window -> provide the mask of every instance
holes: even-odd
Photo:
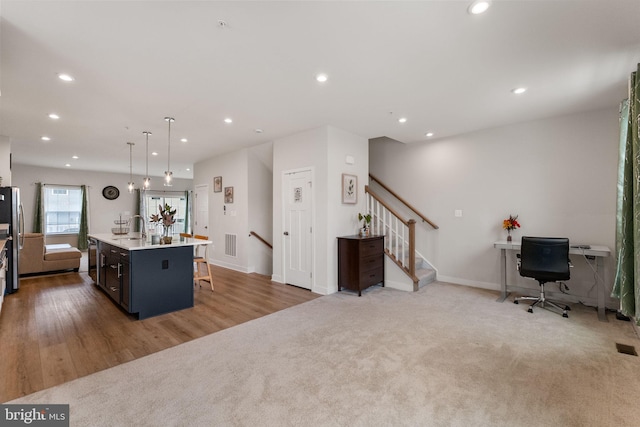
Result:
[[[80,225],[80,220],[82,204],[82,191],[80,187],[71,186],[59,187],[61,186],[44,185],[44,223],[45,234],[78,234]]]
[[[173,209],[177,209],[174,218],[176,221],[171,230],[172,233],[180,233],[185,231],[185,218],[188,216],[186,196],[182,195],[180,196],[176,195],[154,194],[149,191],[145,196],[146,200],[145,200],[149,215],[156,214],[158,213],[159,205],[169,204]],[[155,226],[151,223],[150,225],[147,217],[147,226]]]

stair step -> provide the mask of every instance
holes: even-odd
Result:
[[[434,282],[436,279],[436,270],[429,268],[420,268],[416,270],[416,276],[419,280],[418,282],[418,286],[421,287],[430,283]]]

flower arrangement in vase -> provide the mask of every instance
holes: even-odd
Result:
[[[510,215],[508,219],[503,220],[503,229],[507,230],[508,234],[507,239],[508,243],[512,241],[511,231],[517,228],[520,228],[520,225],[518,221],[517,222],[518,215],[512,216],[514,215]]]
[[[150,222],[163,225],[163,235],[162,239],[163,243],[168,244],[172,242],[172,236],[169,235],[169,231],[171,227],[175,222],[174,214],[176,214],[177,210],[173,208],[168,204],[165,204],[164,207],[161,205],[159,205],[159,214],[152,214],[150,218]]]

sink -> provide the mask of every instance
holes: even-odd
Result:
[[[113,238],[113,240],[140,240],[143,238],[139,237],[116,237],[118,238]]]

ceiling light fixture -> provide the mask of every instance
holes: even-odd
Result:
[[[398,121],[400,123],[404,123],[408,120],[406,118],[402,117],[403,118],[399,118]]]
[[[146,137],[146,164],[145,177],[143,183],[143,187],[145,190],[149,188],[151,179],[149,176],[148,169],[148,158],[149,160],[148,143],[149,135],[153,134],[152,133],[148,131],[144,131],[142,132]]]
[[[171,123],[175,121],[175,119],[171,117],[165,117],[165,121],[169,122],[168,123],[168,152],[167,169],[165,172],[165,181],[164,186],[171,187],[169,186],[172,186],[171,180],[172,182],[172,173],[170,169],[170,135]]]
[[[432,132],[429,132],[425,133],[425,136],[429,138],[430,137],[434,136],[434,133]]]
[[[323,83],[327,81],[328,80],[328,76],[325,74],[320,73],[322,74],[316,74],[316,80],[321,83]]]
[[[50,141],[51,139],[50,137],[46,136],[42,136],[41,139],[43,141]]]
[[[182,137],[181,142],[185,143],[188,142],[188,139],[186,138],[183,138]]]
[[[52,119],[56,120],[60,118],[57,114],[54,113],[50,113],[48,117]]]
[[[132,149],[133,145],[136,145],[132,142],[126,142],[129,146],[130,154],[130,180],[128,183],[128,189],[129,193],[133,193],[134,189],[134,184],[132,176]]]
[[[512,89],[512,93],[516,94],[517,95],[525,93],[527,90],[527,88],[523,87],[517,87],[519,88]]]
[[[481,14],[487,11],[491,4],[491,0],[476,0],[470,5],[468,9],[468,13],[475,15]]]
[[[151,156],[158,156],[158,154],[159,153],[155,152],[150,153],[153,155]]]
[[[224,121],[225,123],[230,124],[234,121],[230,118],[225,118]]]
[[[74,156],[73,154],[72,159],[77,160],[75,159],[79,159],[79,156],[75,155]]]
[[[64,73],[60,73],[62,74],[58,74],[58,78],[66,82],[71,82],[75,80],[73,77],[68,74]]]
[[[65,163],[65,167],[71,167],[71,164],[67,163],[66,165]]]
[[[259,133],[257,134],[263,133],[263,129],[257,128],[259,129],[255,129],[255,133]]]

